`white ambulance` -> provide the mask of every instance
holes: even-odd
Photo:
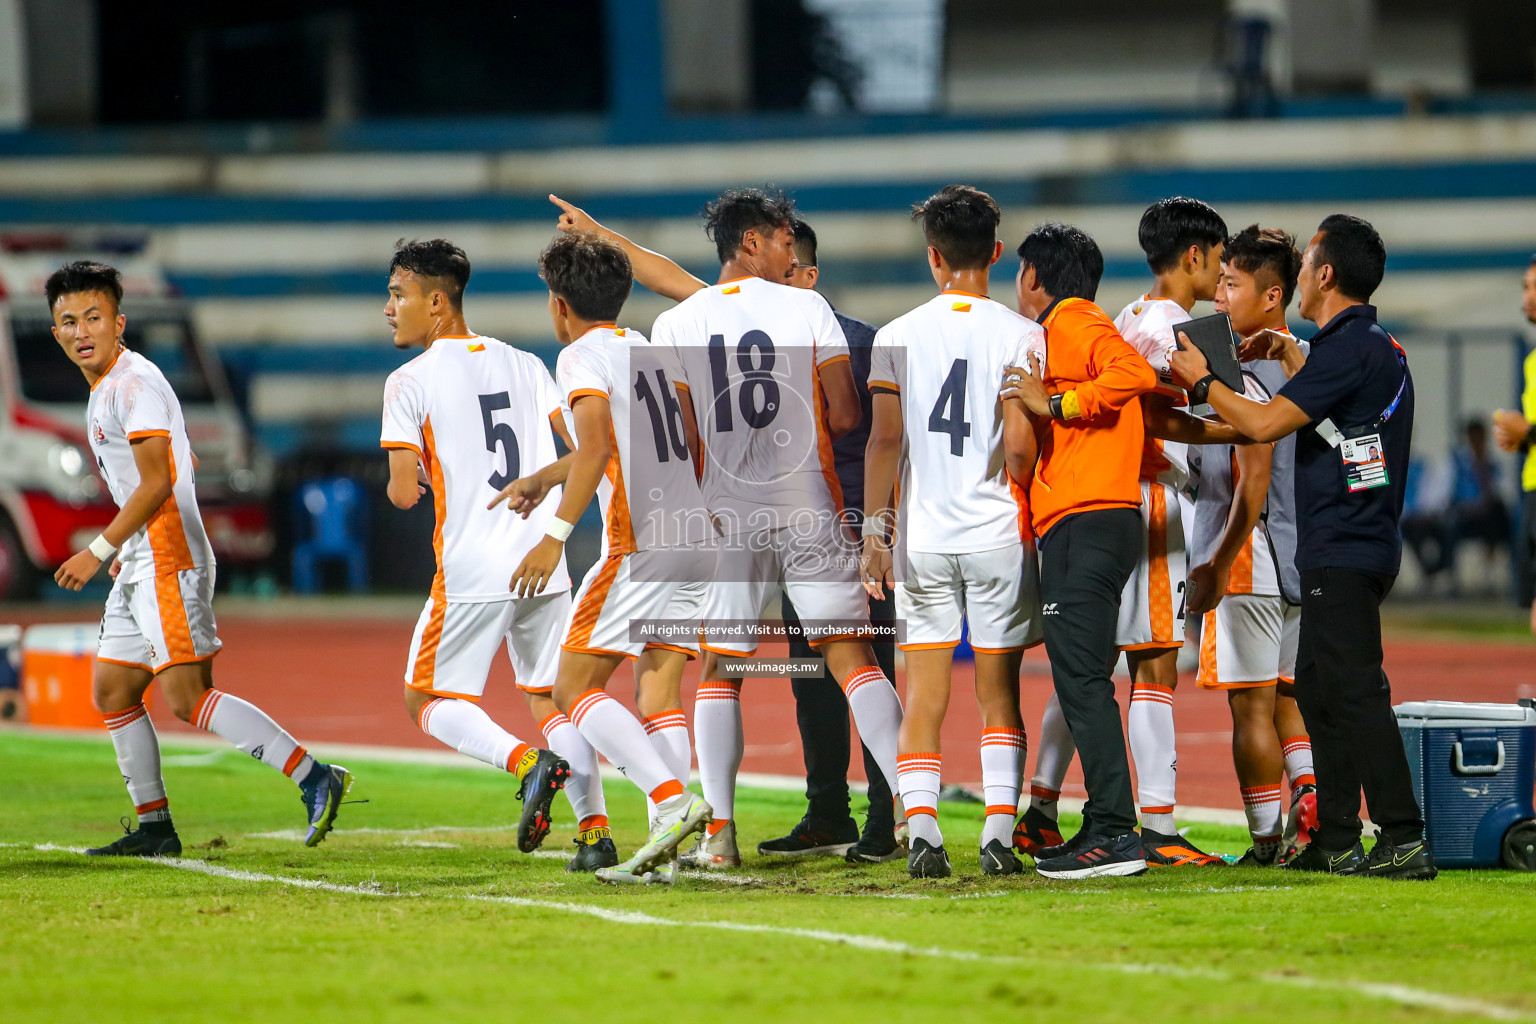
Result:
[[[84,420],[88,389],[83,377],[54,340],[44,292],[45,279],[59,266],[74,259],[99,259],[123,271],[126,345],[153,360],[164,371],[180,400],[197,462],[196,480],[199,505],[219,562],[236,566],[264,560],[275,543],[266,511],[272,476],[270,461],[254,450],[218,359],[196,339],[189,308],[131,238],[115,245],[94,238],[88,248],[66,235],[0,235],[0,601],[33,598],[59,564],[86,545],[117,512],[89,454]]]

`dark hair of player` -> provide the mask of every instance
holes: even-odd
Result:
[[[115,308],[120,307],[123,292],[120,271],[100,262],[81,260],[66,264],[52,273],[46,281],[45,292],[50,311],[61,295],[89,292],[100,292],[111,297]]]
[[[968,185],[949,185],[912,208],[912,219],[921,222],[928,244],[938,251],[948,265],[955,270],[984,269],[990,265],[996,242],[997,229],[1001,219],[1001,211],[994,199],[986,193]]]
[[[391,275],[398,269],[406,270],[431,281],[445,292],[453,308],[461,308],[465,288],[471,276],[470,261],[463,250],[446,239],[439,238],[425,241],[399,239],[396,244],[396,249],[389,268]]]
[[[1023,264],[1034,268],[1041,288],[1055,299],[1074,297],[1093,301],[1104,269],[1103,255],[1096,242],[1080,228],[1060,223],[1048,223],[1034,227],[1016,250]]]
[[[817,267],[817,247],[818,243],[816,233],[807,222],[795,215],[791,222],[791,227],[794,234],[794,250],[798,263],[804,267]]]
[[[719,260],[723,264],[732,258],[741,246],[745,233],[750,230],[768,233],[785,226],[792,225],[795,218],[794,201],[781,190],[771,186],[727,190],[704,207],[706,237],[715,243]]]
[[[1226,241],[1223,256],[1224,262],[1258,279],[1266,288],[1278,284],[1282,289],[1282,308],[1288,307],[1293,297],[1297,282],[1301,257],[1296,247],[1294,236],[1277,228],[1261,228],[1255,223],[1233,235]],[[1261,274],[1267,275],[1268,280],[1261,279]]]
[[[539,259],[539,273],[552,293],[565,301],[575,315],[588,322],[616,321],[632,289],[633,271],[629,257],[619,246],[598,236],[584,233],[558,234],[541,253]]]
[[[1148,207],[1141,218],[1138,229],[1138,240],[1153,273],[1163,273],[1176,267],[1182,254],[1192,245],[1200,246],[1202,252],[1225,241],[1228,231],[1224,221],[1211,206],[1199,200],[1183,196],[1176,196],[1161,200]]]
[[[1316,247],[1315,262],[1318,267],[1326,264],[1332,267],[1339,291],[1346,297],[1367,303],[1383,279],[1386,256],[1383,240],[1373,226],[1361,218],[1344,214],[1333,214],[1324,219],[1318,229],[1322,236]]]

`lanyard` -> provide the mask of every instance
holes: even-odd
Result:
[[[1380,416],[1380,420],[1383,424],[1390,419],[1398,407],[1405,393],[1406,385],[1408,381],[1408,372],[1406,354],[1401,345],[1389,333],[1388,337],[1394,348],[1396,357],[1403,371],[1403,378],[1395,397]]]

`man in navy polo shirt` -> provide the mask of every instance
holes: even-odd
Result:
[[[1207,400],[1226,421],[1257,442],[1273,441],[1296,431],[1297,567],[1301,574],[1302,614],[1294,689],[1313,743],[1319,825],[1310,846],[1287,864],[1287,868],[1390,878],[1431,879],[1437,874],[1391,704],[1390,686],[1382,667],[1380,604],[1395,581],[1402,555],[1399,530],[1410,451],[1415,394],[1404,351],[1378,324],[1376,309],[1368,303],[1384,274],[1385,248],[1374,227],[1359,218],[1338,214],[1325,218],[1303,256],[1298,284],[1300,313],[1320,326],[1305,357],[1291,338],[1273,335],[1269,355],[1280,360],[1290,379],[1271,402],[1262,405],[1233,392],[1211,375],[1205,357],[1182,335],[1171,368],[1196,405]],[[1361,846],[1359,810],[1361,790],[1378,829],[1376,843],[1368,857]]]

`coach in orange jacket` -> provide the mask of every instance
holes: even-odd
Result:
[[[1093,301],[1103,269],[1102,253],[1090,237],[1075,227],[1051,223],[1035,229],[1021,244],[1017,293],[1020,311],[1045,329],[1045,358],[1031,354],[1031,368],[1010,368],[1003,391],[1010,473],[1028,485],[1033,528],[1040,539],[1044,635],[1058,698],[1078,749],[1089,798],[1080,832],[1065,844],[1040,851],[1035,864],[1041,876],[1066,879],[1143,873],[1146,869],[1136,819],[1123,731],[1110,673],[1117,655],[1115,634],[1120,595],[1141,551],[1139,467],[1146,434],[1139,395],[1152,391],[1158,380],[1150,364],[1122,339],[1111,320]],[[1034,429],[1021,429],[1026,412]]]

